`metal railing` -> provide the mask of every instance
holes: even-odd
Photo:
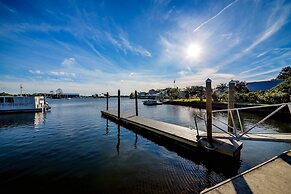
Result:
[[[231,123],[229,124],[223,121],[222,121],[215,117],[211,117],[215,120],[223,124],[234,131],[232,133],[214,124],[211,125],[213,126],[225,133],[237,139],[239,139],[243,136],[248,133],[259,125],[264,122],[279,111],[285,107],[288,107],[291,115],[291,103],[282,103],[280,104],[267,105],[237,108],[230,109],[216,110],[212,111],[212,113],[225,112],[229,113]],[[242,110],[256,109],[263,108],[267,108],[270,107],[279,107],[277,108],[262,119],[250,127],[248,128],[244,128],[242,122],[242,118],[239,111]],[[205,112],[203,116],[198,115],[194,114],[194,121],[198,136],[197,136],[199,140],[199,131],[197,122],[197,118],[204,120],[206,127],[206,121],[207,123],[206,117],[206,116]],[[234,112],[236,112],[237,117],[239,125],[239,128],[236,127],[235,119],[233,113]]]

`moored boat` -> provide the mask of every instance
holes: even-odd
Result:
[[[23,112],[40,112],[44,110],[49,110],[50,108],[50,106],[45,101],[45,100],[44,96],[0,96],[0,113],[4,113]]]
[[[142,102],[144,103],[142,104],[150,106],[155,105],[162,105],[162,102],[158,102],[157,100],[147,100]]]

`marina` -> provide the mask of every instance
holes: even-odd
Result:
[[[238,160],[240,159],[240,155],[243,144],[240,140],[265,141],[291,142],[291,135],[286,133],[284,134],[254,134],[248,133],[252,130],[284,108],[288,108],[291,115],[291,107],[290,103],[286,103],[263,106],[257,106],[238,108],[234,108],[235,101],[234,103],[235,83],[230,81],[228,109],[212,111],[212,98],[211,79],[206,79],[206,114],[202,117],[198,115],[194,115],[195,126],[196,130],[171,124],[142,117],[138,113],[138,98],[137,91],[135,91],[135,115],[131,115],[125,112],[121,112],[120,90],[118,90],[117,106],[118,110],[109,110],[108,96],[106,100],[106,110],[101,112],[102,116],[115,121],[119,124],[123,124],[123,125],[141,129],[161,136],[166,138],[191,147],[200,147],[212,152],[215,152],[232,158]],[[279,107],[248,129],[244,129],[239,111],[249,109],[263,109],[267,107]],[[228,115],[227,119],[228,123],[221,121],[219,121],[226,125],[226,130],[212,123],[214,119],[218,119],[212,116],[213,114],[218,112],[226,112]],[[199,131],[197,123],[197,118],[204,120],[206,130],[202,131]],[[239,125],[238,129],[236,126],[234,116],[234,112],[236,112]],[[217,132],[213,133],[213,126],[222,131],[219,133]]]
[[[291,148],[289,142],[241,140],[243,147],[241,151],[240,161],[232,162],[217,157],[213,158],[199,148],[187,149],[183,146],[179,146],[172,141],[163,141],[163,138],[154,138],[153,134],[142,133],[143,130],[130,130],[134,127],[125,127],[102,117],[101,113],[106,107],[106,98],[101,99],[48,99],[48,103],[53,107],[51,112],[24,113],[0,115],[1,150],[0,161],[0,174],[2,191],[22,191],[30,188],[43,193],[59,191],[68,192],[84,192],[83,188],[87,188],[87,192],[122,192],[131,193],[141,190],[145,192],[152,192],[156,190],[167,193],[197,193],[249,169]],[[186,128],[195,136],[191,139],[196,140],[193,119],[193,114],[200,114],[201,110],[185,107],[169,105],[153,106],[144,106],[142,100],[138,100],[138,114],[142,117],[173,124],[182,128]],[[272,133],[283,134],[290,130],[290,125],[286,125],[287,121],[280,121],[272,119],[263,126],[258,126],[257,133]],[[120,107],[127,115],[121,113],[121,117],[135,115],[135,100],[122,97]],[[116,110],[118,98],[108,98],[108,110]],[[256,119],[246,121],[245,125],[251,125],[263,118],[251,115],[244,115],[245,117]],[[204,121],[199,120],[198,125],[204,126]],[[221,112],[220,116],[227,116]],[[16,177],[11,180],[7,177]],[[192,131],[188,126],[190,122]],[[212,131],[214,137],[216,131]],[[123,178],[126,173],[127,179]],[[219,124],[214,120],[214,124]]]
[[[261,193],[291,194],[291,19],[291,0],[258,0],[244,1],[240,0],[200,1],[159,0],[125,1],[68,0],[62,1],[0,0],[1,21],[0,50],[0,194],[26,193],[35,194],[109,193],[139,194],[169,194],[224,193],[228,194]]]

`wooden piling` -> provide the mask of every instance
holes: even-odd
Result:
[[[211,80],[208,78],[206,81],[206,106],[207,122],[207,136],[208,146],[211,147],[212,147],[212,93],[211,84]]]
[[[135,104],[136,112],[136,116],[138,116],[138,103],[137,92],[135,89]]]
[[[107,91],[106,98],[106,110],[108,110],[108,105],[109,95]]]
[[[120,118],[120,90],[118,90],[118,121]]]
[[[228,109],[232,109],[234,108],[235,98],[235,83],[233,80],[229,82],[229,87],[228,102]],[[230,128],[234,126],[233,123],[232,115],[231,114],[229,110],[228,113],[228,126],[232,126],[227,128],[229,132],[233,132],[233,128]]]

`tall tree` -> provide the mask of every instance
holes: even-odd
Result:
[[[221,93],[225,93],[223,92],[227,91],[228,87],[226,83],[222,83],[218,85],[217,84],[216,89]]]
[[[249,92],[248,87],[247,89],[246,82],[244,81],[238,81],[235,86],[235,88],[236,92],[241,93],[245,93]]]
[[[285,67],[282,69],[277,77],[277,79],[281,79],[285,80],[289,78],[290,76],[291,78],[291,66],[286,66],[288,67]]]

